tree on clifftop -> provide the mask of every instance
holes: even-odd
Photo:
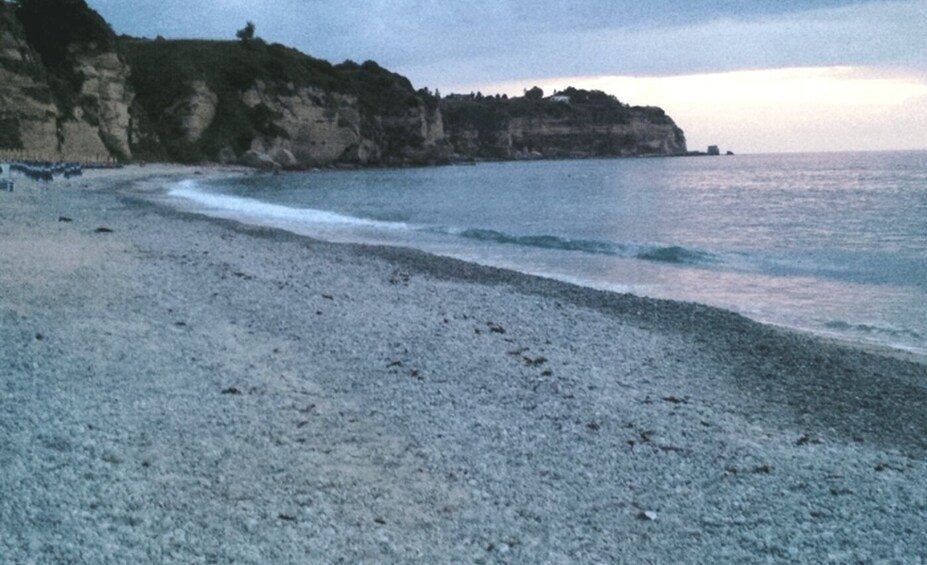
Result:
[[[245,43],[254,39],[256,27],[254,23],[250,21],[248,21],[245,27],[241,29],[236,32],[236,37]]]
[[[535,86],[530,89],[525,91],[524,92],[524,98],[531,100],[540,100],[544,97],[544,92],[539,86]]]

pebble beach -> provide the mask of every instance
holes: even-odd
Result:
[[[163,205],[165,185],[193,176],[254,174],[226,169],[150,166],[101,171],[44,184],[17,178],[14,191],[0,194],[0,563],[922,563],[927,560],[927,368],[923,357],[844,344],[758,323],[712,307],[605,292],[399,248],[327,243],[280,231],[195,215]]]

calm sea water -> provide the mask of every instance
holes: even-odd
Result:
[[[927,152],[734,156],[699,158],[596,160],[498,163],[401,170],[371,170],[247,176],[219,182],[187,181],[170,188],[171,199],[209,214],[274,226],[328,240],[401,245],[599,288],[708,304],[733,310],[758,320],[855,341],[868,342],[927,353]]]

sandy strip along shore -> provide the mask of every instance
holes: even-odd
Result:
[[[899,562],[927,562],[927,366],[760,325],[717,309],[601,292],[400,249],[328,244],[280,232],[179,212],[154,204],[131,181],[155,175],[177,179],[193,170],[152,167],[100,173],[44,186],[18,180],[15,193],[0,193],[0,563],[328,563]]]

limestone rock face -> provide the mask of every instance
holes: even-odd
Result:
[[[448,138],[453,146],[456,158],[522,159],[557,158],[612,157],[643,155],[683,155],[686,151],[685,136],[673,121],[656,109],[631,109],[629,118],[620,121],[579,119],[574,116],[560,117],[539,115],[514,117],[494,126],[480,129],[469,124],[447,128]]]
[[[0,130],[0,150],[24,154],[53,156],[57,154],[57,141],[56,118],[58,112],[42,67],[34,53],[25,41],[16,21],[0,8]]]
[[[319,87],[257,79],[247,88],[239,92],[230,101],[228,90],[219,96],[205,80],[195,80],[184,85],[184,94],[161,112],[151,116],[154,120],[171,124],[182,137],[183,144],[175,144],[173,149],[223,163],[238,163],[261,168],[304,169],[318,166],[425,163],[449,158],[450,151],[440,110],[436,107],[428,108],[422,100],[410,97],[398,113],[380,114],[363,105],[355,95]],[[224,104],[227,117],[230,108],[243,107],[230,121],[237,124],[231,136],[228,129],[220,129],[229,122],[216,122],[218,109]]]
[[[265,153],[254,150],[249,150],[240,159],[240,164],[257,169],[268,170],[273,170],[279,168],[279,163]]]
[[[58,160],[100,160],[116,156],[124,158],[132,157],[129,146],[130,110],[135,95],[128,85],[129,69],[114,52],[85,52],[82,45],[71,45],[75,73],[84,79],[77,94],[77,105],[68,109],[59,107],[49,87],[46,72],[26,43],[8,30],[0,31],[0,121],[5,129],[16,129],[15,137],[18,143],[9,143],[0,149],[15,150],[25,157]]]
[[[179,119],[181,129],[185,140],[190,143],[194,143],[200,140],[203,134],[212,123],[215,117],[218,97],[208,86],[205,81],[198,81],[190,83],[191,94],[183,99],[178,101],[169,109],[169,113],[175,114]]]
[[[98,150],[100,144],[105,149],[102,154],[130,158],[129,133],[131,125],[130,109],[134,100],[134,93],[129,85],[130,69],[115,52],[96,52],[79,44],[68,47],[74,58],[74,71],[85,78],[80,88],[80,106],[74,110],[74,120],[96,128],[99,146],[92,142],[86,133],[80,134],[83,139],[74,143],[69,142],[66,134],[64,146],[62,150],[65,155],[73,154],[72,146],[85,147],[88,151]],[[84,128],[73,126],[72,130],[77,131]]]
[[[450,148],[444,128],[444,121],[439,107],[431,110],[423,103],[410,107],[402,116],[382,116],[377,118],[377,125],[383,134],[380,140],[381,151],[390,161],[423,163],[440,160],[447,160],[450,155]]]
[[[58,148],[59,159],[74,161],[99,161],[106,160],[111,156],[108,149],[101,138],[99,129],[85,121],[72,119],[62,122],[59,127],[61,141]]]
[[[262,111],[269,118],[265,131],[253,139],[250,151],[268,156],[282,166],[303,168],[340,162],[349,162],[365,164],[378,157],[378,149],[361,135],[361,117],[355,98],[310,87],[294,87],[290,85],[268,85],[259,80],[249,89],[242,94],[243,101],[250,109]]]
[[[684,136],[679,128],[674,126],[656,126],[649,124],[645,124],[642,131],[638,130],[634,132],[638,139],[638,147],[644,149],[641,153],[648,154],[680,155],[686,153],[687,149]]]
[[[255,85],[242,94],[243,102],[252,110],[268,117],[263,132],[253,139],[248,153],[266,156],[284,168],[301,168],[337,164],[356,164],[422,162],[441,152],[447,146],[440,110],[430,112],[422,105],[412,107],[402,116],[370,116],[363,113],[356,97],[313,87],[295,87],[291,85],[269,85],[257,80]],[[253,154],[247,160],[254,161]]]
[[[566,158],[571,157],[579,158],[601,156],[628,156],[646,154],[660,154],[669,155],[680,154],[686,151],[681,131],[673,124],[654,124],[640,117],[632,117],[629,124],[585,124],[579,127],[574,124],[555,120],[514,119],[500,135],[496,142],[501,153],[508,157],[524,157],[534,153],[546,157]]]

